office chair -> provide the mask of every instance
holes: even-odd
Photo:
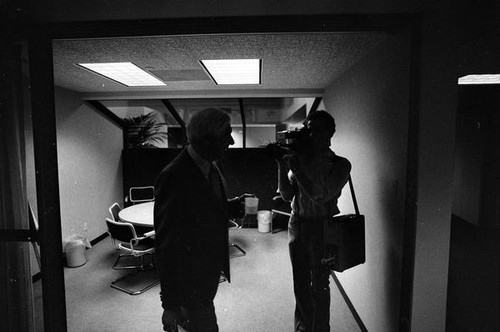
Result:
[[[120,205],[116,202],[115,201],[108,209],[111,215],[111,220],[118,221],[116,222],[120,221],[118,214],[121,210],[121,209]],[[112,237],[110,237],[114,247],[115,247],[116,251],[120,249],[117,247],[115,239]]]
[[[118,214],[121,210],[121,208],[119,204],[115,202],[116,203],[112,204],[109,208],[109,211],[111,215],[111,219],[115,221],[119,221],[120,220]]]
[[[246,255],[245,249],[244,251],[237,243],[230,242],[228,250],[230,250],[230,248],[234,248],[237,250],[236,253],[231,254],[231,252],[229,257],[232,258],[244,256]],[[243,227],[242,226],[232,219],[229,219],[228,225],[229,223],[229,229],[240,229]]]
[[[290,203],[284,201],[280,195],[273,197],[272,202],[273,200],[273,206],[271,210],[272,216],[272,222],[271,227],[272,225],[271,233],[277,233],[284,230],[288,230],[288,223],[291,216],[291,210]]]
[[[135,270],[111,282],[111,287],[132,295],[136,295],[141,294],[156,285],[160,282],[157,277],[150,283],[141,289],[135,290],[119,285],[119,283],[124,283],[139,272],[149,270],[153,268],[154,239],[153,239],[155,232],[153,231],[147,233],[142,236],[138,236],[133,225],[125,222],[118,222],[106,217],[106,221],[108,228],[108,232],[113,239],[119,242],[118,248],[126,253],[124,254],[119,254],[112,268],[116,270]],[[140,264],[124,265],[119,265],[120,261],[126,257],[136,257],[140,258]],[[151,262],[146,264],[144,259],[147,255],[151,258]]]
[[[224,272],[221,272],[221,274],[219,278],[219,283],[221,283],[227,281],[227,277],[225,276]]]
[[[129,200],[132,204],[139,203],[154,201],[154,186],[144,186],[140,187],[131,187],[129,190],[129,194],[128,198]]]

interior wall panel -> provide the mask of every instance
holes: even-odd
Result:
[[[327,88],[324,97],[325,108],[335,117],[337,124],[337,131],[332,140],[332,148],[336,153],[349,159],[352,164],[352,176],[360,211],[366,215],[365,233],[366,239],[366,263],[337,275],[368,331],[398,331],[401,268],[402,260],[403,232],[409,98],[409,34],[403,33],[380,46]],[[345,187],[339,203],[342,213],[351,213],[353,209],[349,192]]]

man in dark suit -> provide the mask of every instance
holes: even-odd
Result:
[[[161,283],[161,298],[163,310],[162,320],[165,331],[176,331],[177,323],[190,332],[207,331],[218,331],[217,321],[213,301],[217,291],[221,273],[230,281],[228,247],[228,217],[241,208],[241,201],[246,195],[230,200],[227,199],[224,179],[215,162],[223,157],[228,147],[234,143],[231,133],[230,116],[220,109],[210,108],[195,113],[186,127],[189,145],[160,173],[155,186],[154,220],[157,261]]]

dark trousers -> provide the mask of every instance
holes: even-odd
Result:
[[[193,309],[182,307],[180,307],[186,320],[181,326],[188,332],[219,332],[214,306],[212,301],[210,303],[199,308]]]
[[[289,249],[293,276],[294,292],[296,301],[295,316],[295,331],[312,332],[325,332],[330,331],[329,320],[330,322],[330,297],[329,278],[330,272],[328,268],[322,265],[320,261],[323,255],[323,224],[316,222],[304,223],[299,220],[292,218],[289,223]]]
[[[204,279],[190,291],[188,296],[184,299],[181,309],[184,320],[180,325],[185,330],[189,332],[217,332],[219,331],[213,300],[215,298],[219,284],[221,273],[221,268],[217,268],[217,262],[212,263],[216,268],[207,269],[205,270]]]

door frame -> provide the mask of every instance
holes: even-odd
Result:
[[[52,59],[52,40],[59,39],[100,38],[198,34],[255,33],[332,32],[383,32],[392,34],[404,28],[411,28],[410,92],[409,125],[407,164],[407,176],[402,267],[400,313],[400,331],[409,331],[411,324],[411,310],[414,267],[416,222],[418,141],[419,69],[421,18],[419,14],[386,14],[346,15],[276,16],[160,19],[32,24],[22,26],[17,32],[29,36],[34,141],[37,196],[40,229],[39,236],[41,250],[44,321],[45,330],[67,331],[63,264],[61,257],[62,248],[56,134],[54,86]]]

